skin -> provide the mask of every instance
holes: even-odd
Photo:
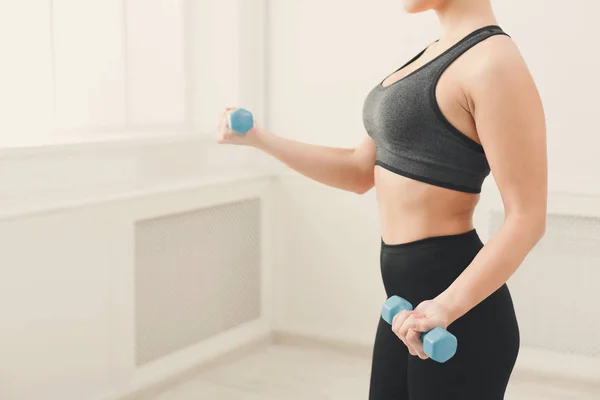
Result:
[[[489,240],[464,272],[439,296],[421,303],[413,311],[400,313],[393,319],[392,330],[406,345],[411,354],[426,360],[419,334],[438,327],[446,328],[502,286],[518,268],[545,232],[547,193],[547,162],[545,117],[540,97],[526,64],[512,39],[499,34],[479,43],[456,60],[444,73],[437,86],[436,95],[439,106],[446,118],[465,135],[482,144],[504,204],[505,220],[499,232]],[[480,196],[438,187],[400,176],[374,165],[376,148],[368,135],[353,149],[316,146],[282,138],[257,126],[243,136],[230,132],[226,123],[226,116],[233,108],[224,110],[219,129],[217,142],[253,146],[275,157],[288,166],[311,179],[333,187],[361,194],[375,187],[380,215],[383,241],[390,244],[404,243],[433,236],[458,234],[473,229],[472,217]],[[411,14],[431,10],[437,14],[441,28],[440,40],[434,44],[416,61],[386,78],[383,85],[388,86],[437,56],[472,31],[487,25],[497,25],[489,0],[404,0],[405,10]]]

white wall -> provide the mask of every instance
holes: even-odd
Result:
[[[112,140],[117,133],[128,135],[212,133],[222,109],[227,105],[234,104],[251,108],[260,120],[263,115],[264,56],[262,58],[264,27],[264,2],[260,0],[243,1],[181,0],[122,1],[118,0],[26,0],[18,3],[3,2],[0,6],[0,37],[2,48],[0,70],[0,102],[3,112],[0,121],[0,148],[34,146],[68,142],[96,141],[104,137]]]
[[[437,22],[434,14],[408,15],[403,13],[400,0],[384,0],[364,2],[306,0],[300,2],[273,0],[269,2],[269,127],[276,133],[299,140],[335,146],[354,146],[365,133],[361,121],[363,100],[372,87],[438,36]],[[324,187],[293,174],[281,175],[278,195],[282,200],[277,220],[282,224],[278,227],[277,311],[275,323],[278,330],[296,333],[300,332],[323,338],[372,344],[379,310],[385,297],[379,271],[379,234],[375,199],[372,192],[363,198]],[[600,139],[595,124],[596,93],[600,91],[600,80],[597,75],[600,59],[589,54],[597,46],[592,19],[600,10],[597,2],[580,0],[567,5],[563,2],[503,0],[495,2],[499,23],[517,42],[538,84],[547,111],[551,201],[556,193],[599,195],[600,160],[597,156]],[[488,179],[476,218],[476,226],[484,240],[488,237],[488,207],[498,207],[497,191],[492,179]]]
[[[31,0],[0,3],[0,156],[0,266],[0,302],[5,321],[0,330],[0,374],[5,378],[0,386],[0,398],[15,400],[60,399],[110,399],[166,378],[211,357],[269,333],[268,313],[256,324],[238,329],[148,366],[135,368],[133,311],[134,223],[143,218],[191,210],[210,204],[257,196],[266,199],[270,192],[269,179],[261,179],[267,166],[253,149],[217,146],[212,138],[220,112],[229,103],[251,108],[259,120],[264,114],[263,0],[146,0],[142,1],[94,0]]]
[[[0,104],[3,111],[0,123],[0,213],[7,215],[32,209],[47,208],[165,185],[181,184],[208,176],[225,176],[239,172],[261,172],[267,165],[255,150],[238,147],[224,149],[214,144],[214,134],[221,111],[226,105],[235,104],[251,108],[259,120],[264,116],[264,88],[263,25],[264,5],[263,0],[191,1],[178,0],[114,1],[29,0],[16,4],[3,2],[0,11],[1,40],[6,41],[0,60]]]
[[[500,23],[518,44],[534,76],[543,100],[547,118],[549,162],[549,182],[551,191],[593,194],[600,193],[598,178],[600,163],[597,150],[600,144],[595,118],[598,103],[596,93],[600,92],[600,79],[596,74],[600,67],[600,59],[590,50],[597,47],[593,33],[596,22],[594,18],[600,11],[600,4],[592,0],[579,0],[569,3],[538,0],[526,2],[510,1],[494,1]]]

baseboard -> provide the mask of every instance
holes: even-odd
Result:
[[[530,380],[552,380],[554,383],[568,385],[571,383],[593,387],[600,391],[600,359],[570,354],[566,354],[528,347],[521,347],[514,374],[517,376],[526,378]]]
[[[250,354],[257,350],[273,344],[292,346],[315,349],[325,349],[351,355],[370,358],[372,350],[368,344],[362,344],[349,340],[343,341],[322,336],[307,334],[300,334],[289,331],[277,331],[261,336],[242,345],[204,361],[193,367],[141,389],[119,396],[110,396],[104,397],[100,400],[144,400],[158,396],[182,383],[192,379],[201,372],[220,365],[232,362]]]
[[[372,346],[350,341],[337,340],[330,338],[296,333],[288,331],[275,331],[273,334],[273,341],[275,344],[299,347],[315,349],[326,349],[341,352],[345,354],[364,357],[371,357],[372,353]]]
[[[273,343],[273,336],[269,334],[248,342],[229,351],[207,360],[183,372],[163,380],[147,387],[122,396],[110,398],[110,400],[146,400],[149,398],[153,398],[169,390],[182,383],[192,379],[201,372],[207,369],[231,362],[244,357],[257,350],[268,346]],[[103,400],[109,400],[108,398]]]

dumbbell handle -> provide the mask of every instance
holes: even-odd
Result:
[[[437,327],[427,333],[421,333],[421,339],[423,342],[423,347],[425,354],[435,361],[443,363],[449,359],[455,354],[457,347],[457,340],[455,336],[441,327]],[[412,304],[406,300],[398,296],[391,296],[384,304],[382,310],[382,318],[391,325],[394,317],[398,313],[402,311],[409,311],[413,310]]]

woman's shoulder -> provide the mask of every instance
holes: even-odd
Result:
[[[474,46],[470,51],[465,54],[463,65],[467,70],[469,76],[473,78],[488,79],[500,79],[521,74],[528,74],[528,69],[524,58],[519,48],[513,39],[506,35],[496,35],[490,37]]]

